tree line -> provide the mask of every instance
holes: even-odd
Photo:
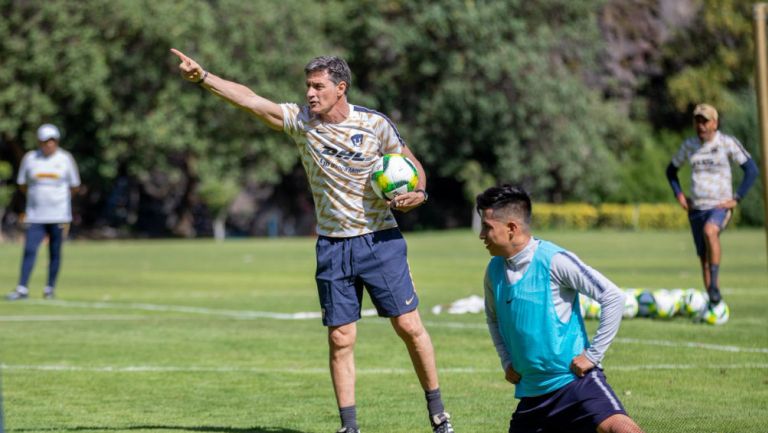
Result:
[[[80,229],[106,235],[190,236],[211,234],[214,226],[238,234],[304,234],[312,225],[310,198],[292,142],[180,78],[170,47],[180,48],[218,75],[239,82],[276,101],[304,101],[303,66],[316,55],[333,54],[346,58],[353,71],[350,102],[375,108],[391,117],[428,172],[431,205],[400,219],[407,228],[439,228],[469,225],[473,195],[490,183],[509,182],[523,184],[540,202],[636,203],[672,200],[663,170],[682,139],[689,134],[691,105],[706,100],[721,109],[723,129],[741,139],[754,157],[759,158],[753,80],[751,2],[696,0],[678,2],[617,0],[465,1],[290,0],[286,1],[189,0],[47,1],[0,0],[0,157],[16,170],[24,152],[35,147],[34,131],[41,122],[57,123],[65,134],[61,144],[77,158],[84,186],[75,200]],[[763,223],[760,185],[744,200],[742,222]],[[17,193],[4,203],[6,226],[24,207]],[[4,185],[13,184],[12,175],[5,174]]]

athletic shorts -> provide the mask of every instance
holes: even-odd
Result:
[[[367,289],[380,317],[395,317],[416,309],[419,302],[417,297],[407,261],[407,250],[406,243],[398,228],[394,228],[349,238],[336,238],[320,236],[316,244],[316,256],[317,260],[316,279],[324,326],[338,326],[359,320],[361,316],[361,307],[363,296],[363,288]]]
[[[624,408],[616,395],[608,384],[602,370],[598,368],[593,368],[583,377],[577,378],[559,390],[536,397],[522,397],[511,419],[509,433],[595,433],[598,425],[610,416],[618,414],[626,415]]]
[[[698,257],[704,257],[706,253],[706,246],[704,236],[704,226],[708,223],[717,225],[721,231],[726,228],[730,220],[732,213],[730,209],[716,208],[705,210],[691,210],[688,215]]]

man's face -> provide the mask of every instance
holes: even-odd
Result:
[[[714,119],[708,119],[703,116],[698,115],[694,117],[694,126],[696,130],[697,135],[702,142],[707,142],[711,140],[714,136],[717,130],[718,126],[718,120],[713,118]]]
[[[39,142],[40,149],[45,156],[49,156],[55,152],[58,147],[58,142],[54,139],[50,139],[45,141]]]
[[[310,110],[314,114],[327,114],[335,105],[344,94],[346,87],[346,83],[342,81],[337,85],[332,82],[327,70],[310,72],[307,76],[306,81],[307,90],[306,97]]]
[[[506,257],[510,256],[514,248],[512,244],[514,221],[494,219],[492,209],[483,209],[481,215],[481,229],[479,237],[484,243],[486,248],[492,256],[499,256]]]

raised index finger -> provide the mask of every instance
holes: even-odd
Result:
[[[174,54],[182,61],[189,64],[190,60],[188,57],[178,50],[174,48],[171,48],[170,51]]]

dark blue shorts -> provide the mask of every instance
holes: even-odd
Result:
[[[525,397],[521,399],[510,421],[509,433],[595,433],[598,425],[612,415],[626,413],[621,403],[607,382],[602,370],[595,367],[584,376],[575,380],[557,391],[540,396],[532,397]]]
[[[379,315],[383,317],[395,317],[416,309],[419,302],[417,297],[407,261],[407,250],[406,243],[398,228],[394,228],[349,238],[335,238],[320,236],[317,241],[316,248],[317,267],[316,272],[316,280],[322,312],[323,324],[327,326],[338,326],[359,320],[364,287],[366,288]]]
[[[721,231],[726,228],[730,220],[732,213],[730,209],[716,208],[705,210],[691,210],[688,215],[698,257],[703,257],[706,253],[706,246],[704,238],[704,227],[708,222],[717,225]]]

